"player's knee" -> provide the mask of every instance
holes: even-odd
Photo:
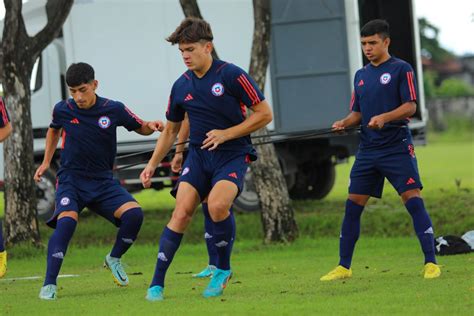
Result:
[[[228,217],[229,213],[229,206],[227,203],[220,201],[211,201],[213,202],[208,202],[208,206],[209,214],[212,220],[215,222],[221,221]]]
[[[172,220],[178,223],[179,223],[180,226],[182,226],[186,227],[189,222],[190,222],[192,218],[192,214],[190,214],[184,210],[182,209],[176,208],[173,212],[172,216]]]
[[[421,198],[421,193],[420,189],[412,189],[414,190],[409,190],[404,192],[401,194],[401,198],[404,204],[410,199],[416,197]]]
[[[144,218],[142,209],[139,207],[135,207],[137,208],[132,208],[125,211],[120,218],[121,222],[124,223],[136,226],[141,226]]]
[[[78,222],[78,213],[74,211],[63,211],[57,216],[57,220],[59,220],[66,217],[70,218],[77,222]]]

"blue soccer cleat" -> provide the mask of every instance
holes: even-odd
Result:
[[[208,265],[205,269],[198,273],[193,275],[194,278],[203,278],[212,277],[213,274],[216,269],[217,269],[216,266],[212,265]]]
[[[146,299],[149,301],[161,301],[164,299],[163,294],[163,287],[156,285],[157,286],[150,287],[147,291]]]
[[[203,296],[206,298],[215,297],[219,296],[223,294],[223,292],[232,276],[232,271],[230,270],[226,270],[216,269],[214,272],[212,277],[208,286],[203,293]]]
[[[39,298],[43,300],[56,300],[57,298],[57,286],[53,284],[49,284],[44,286],[43,286],[40,291]]]
[[[104,266],[105,267],[109,269],[112,273],[113,278],[115,283],[119,286],[127,286],[129,282],[128,276],[124,270],[120,260],[121,259],[112,257],[108,254],[105,259]]]

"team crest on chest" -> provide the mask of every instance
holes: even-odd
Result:
[[[383,73],[380,77],[380,83],[386,85],[384,84],[388,84],[391,80],[391,76],[390,73]]]
[[[104,129],[108,128],[110,126],[111,122],[110,118],[106,116],[103,116],[99,118],[98,123],[99,127],[103,128]]]
[[[212,86],[211,91],[214,96],[220,96],[224,94],[224,86],[220,83],[216,83]]]

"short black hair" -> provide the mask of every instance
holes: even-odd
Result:
[[[78,86],[82,84],[89,83],[95,79],[95,75],[94,70],[92,66],[88,64],[83,62],[74,63],[69,66],[66,72],[66,82],[69,87],[74,87]]]
[[[380,19],[376,19],[370,21],[363,26],[360,31],[360,36],[363,37],[374,36],[372,35],[378,34],[383,38],[381,39],[390,38],[389,23],[385,20]]]

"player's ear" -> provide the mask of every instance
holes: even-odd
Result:
[[[96,90],[98,87],[98,81],[97,80],[93,80],[92,84],[93,90]]]
[[[383,42],[384,42],[384,46],[387,47],[390,45],[390,41],[391,42],[389,37],[386,37]]]

